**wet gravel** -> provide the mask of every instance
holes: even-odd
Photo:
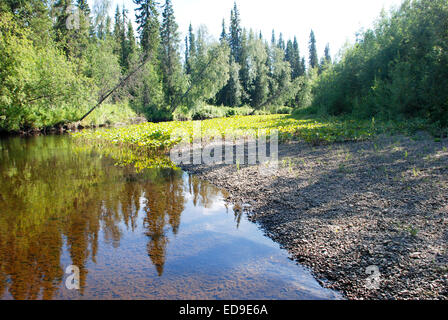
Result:
[[[228,201],[247,214],[251,220],[258,223],[269,237],[281,244],[297,262],[310,268],[324,286],[341,291],[348,299],[448,299],[448,140],[439,142],[422,133],[413,137],[396,136],[390,137],[383,136],[371,141],[314,146],[299,142],[279,145],[279,169],[269,175],[265,175],[261,165],[184,165],[183,169],[229,192]]]

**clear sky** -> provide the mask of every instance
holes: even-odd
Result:
[[[387,10],[393,6],[398,6],[403,0],[236,0],[239,8],[243,27],[261,31],[266,39],[271,39],[272,29],[276,31],[277,35],[282,32],[286,40],[297,35],[302,55],[306,55],[310,31],[314,30],[316,36],[319,55],[322,55],[326,43],[330,44],[331,52],[334,56],[347,41],[353,42],[357,31],[363,28],[369,28],[380,13],[383,7]],[[234,0],[172,0],[176,18],[181,33],[185,34],[191,21],[194,27],[205,24],[212,35],[218,38],[222,28],[222,19],[225,18],[228,27],[230,16],[230,12],[233,7]],[[117,4],[124,5],[131,11],[135,8],[132,0],[112,0],[114,9]],[[92,7],[95,0],[89,0]],[[158,0],[163,4],[165,0]]]

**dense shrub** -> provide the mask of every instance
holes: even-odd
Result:
[[[350,113],[361,118],[377,116],[388,119],[424,118],[445,127],[448,123],[448,2],[444,0],[407,0],[396,10],[389,15],[383,14],[373,30],[366,31],[355,45],[345,51],[340,61],[323,73],[318,79],[314,88],[314,95],[313,105],[325,114],[337,115]]]
[[[0,13],[0,20],[0,128],[4,130],[15,131],[23,128],[28,129],[38,128],[68,122],[79,118],[92,101],[88,90],[92,85],[88,78],[78,75],[76,71],[76,64],[67,60],[65,56],[51,43],[43,47],[35,45],[29,38],[29,32],[17,24],[10,13]]]

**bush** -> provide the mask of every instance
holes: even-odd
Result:
[[[264,109],[264,111],[268,113],[266,114],[293,114],[291,113],[295,110],[293,108],[285,106],[270,106]]]
[[[57,125],[76,120],[93,104],[91,94],[92,81],[77,72],[77,67],[75,63],[67,59],[63,53],[56,48],[55,44],[51,43],[43,47],[36,46],[29,38],[29,32],[16,23],[11,14],[1,13],[0,21],[0,128],[9,131],[17,131],[23,129],[35,129]]]
[[[427,118],[441,126],[448,125],[448,48],[447,20],[448,12],[448,2],[444,0],[415,0],[404,2],[400,8],[389,15],[383,15],[373,30],[366,31],[356,45],[347,49],[338,63],[323,73],[318,79],[313,89],[314,94],[313,105],[325,113],[332,115],[351,114],[359,118],[377,117],[387,119]]]

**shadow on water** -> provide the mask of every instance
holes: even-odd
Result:
[[[288,260],[287,255],[274,243],[263,235],[257,226],[238,216],[225,202],[223,192],[179,170],[161,169],[136,170],[129,166],[117,166],[117,161],[86,147],[76,144],[66,135],[29,138],[11,138],[0,140],[0,298],[5,299],[271,299],[326,299],[341,298],[338,294],[320,287],[308,271]],[[70,264],[80,268],[80,291],[65,288],[66,269]]]

